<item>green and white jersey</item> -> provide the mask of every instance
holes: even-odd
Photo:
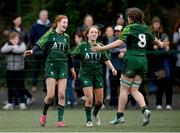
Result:
[[[119,37],[119,39],[124,41],[124,43],[125,41],[127,46],[127,50],[126,54],[129,55],[145,55],[146,53],[146,49],[147,43],[148,45],[150,41],[151,42],[155,40],[155,36],[153,34],[150,30],[149,27],[144,24],[138,23],[133,23],[125,27],[122,33]]]
[[[70,39],[68,35],[69,34],[63,33],[64,34],[59,34],[54,30],[52,29],[48,31],[37,41],[37,45],[38,45],[43,49],[45,50],[45,54],[47,55],[47,61],[54,61],[67,62],[67,55],[70,54]]]
[[[95,52],[91,51],[91,44],[90,46],[89,42],[84,42],[79,45],[73,50],[72,55],[73,57],[81,60],[82,68],[83,71],[87,71],[93,73],[93,72],[97,72],[102,71],[102,65],[105,61],[109,60],[108,56],[106,52],[107,51]],[[101,43],[100,45],[102,45]]]

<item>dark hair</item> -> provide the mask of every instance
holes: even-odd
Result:
[[[14,22],[13,21],[19,17],[21,17],[21,15],[16,13],[17,14],[13,14],[10,20],[10,28],[12,28],[12,30],[15,26]],[[20,24],[20,26],[21,26],[21,25]]]
[[[174,29],[174,32],[178,32],[178,31],[180,27],[180,18],[176,21]]]
[[[76,32],[75,35],[77,35],[79,37],[83,37],[83,33],[81,32]]]
[[[21,17],[21,15],[19,14],[14,14],[11,19],[12,21],[19,17]]]
[[[116,16],[116,21],[119,17],[120,18],[124,19],[124,17],[122,13],[118,13]]]
[[[129,8],[127,12],[128,17],[132,19],[134,21],[132,22],[137,22],[144,23],[143,18],[144,20],[144,14],[139,8],[133,7],[131,8]]]
[[[59,22],[63,19],[68,19],[68,17],[64,15],[58,15],[55,20],[52,26],[53,29],[56,29],[57,27],[57,22]]]

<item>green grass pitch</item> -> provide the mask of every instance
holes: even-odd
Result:
[[[83,109],[82,110],[78,109],[66,109],[64,115],[64,121],[68,126],[69,127],[57,128],[56,125],[57,115],[56,110],[49,110],[47,120],[46,126],[45,127],[41,127],[39,123],[39,118],[41,111],[39,110],[33,110],[21,111],[17,110],[13,111],[0,111],[0,132],[55,132],[180,132],[180,111],[176,110],[172,111],[164,111],[166,110],[160,111],[152,111],[152,116],[150,124],[148,126],[144,127],[141,126],[142,122],[142,115],[140,111],[136,110],[127,110],[125,113],[125,119],[126,119],[125,123],[124,123],[120,125],[114,125],[116,126],[109,125],[109,122],[115,114],[117,110],[111,109],[113,110],[102,110],[100,113],[100,117],[102,122],[102,126],[96,126],[89,128],[88,129],[85,125],[85,113]]]

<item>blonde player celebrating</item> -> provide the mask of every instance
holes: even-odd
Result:
[[[93,102],[93,94],[94,92],[95,100],[95,107],[93,110],[93,114],[95,118],[95,123],[96,125],[100,125],[101,124],[100,119],[98,115],[98,113],[102,106],[103,102],[103,77],[102,64],[104,63],[109,67],[113,74],[114,75],[118,74],[117,73],[117,72],[111,63],[107,56],[106,52],[94,52],[91,50],[91,46],[98,45],[103,45],[101,44],[96,42],[97,39],[99,34],[99,30],[97,26],[92,26],[87,30],[86,35],[88,39],[87,41],[82,43],[76,47],[74,51],[72,52],[72,56],[81,60],[82,68],[81,72],[80,73],[80,78],[81,86],[83,89],[83,90],[85,97],[85,109],[87,121],[86,125],[87,127],[91,127],[93,126],[91,118],[91,114]]]
[[[46,120],[47,111],[54,97],[55,93],[55,87],[57,81],[58,87],[58,95],[59,97],[57,111],[58,109],[58,117],[57,126],[60,127],[64,127],[65,125],[63,121],[62,122],[64,112],[65,100],[65,92],[68,73],[68,60],[70,61],[71,71],[73,78],[77,78],[73,67],[72,66],[72,62],[70,54],[70,41],[69,37],[65,32],[68,26],[68,20],[67,16],[62,15],[58,15],[60,16],[57,16],[52,27],[52,29],[47,32],[38,40],[37,45],[32,48],[32,50],[29,50],[24,53],[25,57],[31,55],[40,49],[45,49],[45,54],[47,55],[45,71],[47,94],[44,100],[44,103],[43,112],[40,119],[41,126],[45,126]]]
[[[100,46],[92,47],[93,52],[94,51],[101,51],[111,49],[117,47],[121,45],[125,42],[127,46],[127,51],[124,60],[124,66],[122,71],[121,80],[120,94],[119,96],[118,111],[115,118],[109,123],[113,125],[118,124],[125,122],[124,113],[125,107],[127,103],[128,95],[129,92],[135,99],[142,109],[143,117],[143,126],[147,125],[149,122],[149,118],[150,120],[151,113],[145,103],[143,95],[138,91],[138,89],[141,83],[143,78],[145,77],[145,73],[147,72],[147,61],[145,53],[146,47],[147,44],[152,42],[157,44],[159,47],[163,47],[163,43],[157,40],[149,29],[148,26],[145,25],[143,21],[144,14],[143,13],[140,9],[136,8],[129,8],[127,14],[128,21],[129,25],[125,27],[122,33],[119,37],[119,39],[110,44],[109,44],[105,46]]]

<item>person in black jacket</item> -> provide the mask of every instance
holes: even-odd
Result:
[[[46,10],[41,10],[39,13],[39,19],[37,19],[37,20],[32,26],[30,33],[30,40],[32,47],[35,45],[38,40],[44,33],[48,31],[51,26],[51,23],[49,19],[48,18],[48,11]],[[35,52],[37,53],[33,55],[34,59],[33,64],[33,71],[34,69],[32,76],[32,86],[33,86],[31,90],[32,90],[32,92],[38,91],[37,90],[38,78],[41,71],[42,66],[44,65],[45,57],[44,53],[41,51],[37,52]],[[38,62],[42,62],[43,63],[38,63]]]
[[[172,83],[170,79],[170,71],[169,56],[168,52],[170,51],[168,35],[164,32],[163,33],[163,28],[161,22],[161,21],[158,17],[154,17],[152,20],[152,25],[151,27],[154,34],[157,38],[159,40],[161,40],[165,44],[164,48],[158,48],[155,44],[153,48],[154,50],[154,51],[152,55],[153,60],[149,59],[148,61],[152,63],[150,67],[153,70],[155,78],[155,85],[157,86],[156,97],[156,109],[162,109],[162,102],[163,94],[165,91],[166,97],[166,109],[171,110],[172,108]]]

